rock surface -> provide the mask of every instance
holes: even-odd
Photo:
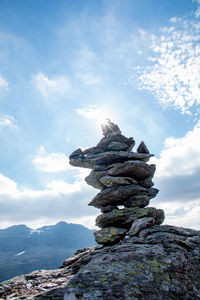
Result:
[[[128,236],[123,240],[112,246],[99,246],[77,251],[74,256],[64,261],[60,269],[49,271],[36,271],[27,275],[13,278],[13,279],[0,284],[0,299],[19,300],[25,299],[34,300],[50,299],[77,300],[150,300],[200,300],[200,270],[199,266],[200,256],[200,232],[194,230],[164,225],[157,225],[152,227],[141,230],[134,236]]]

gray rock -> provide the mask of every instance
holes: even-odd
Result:
[[[134,221],[130,229],[127,234],[130,236],[134,236],[138,234],[141,231],[147,228],[152,227],[155,223],[155,219],[154,219],[150,217],[143,217],[145,218],[141,218]]]
[[[148,206],[150,201],[150,197],[147,195],[145,195],[144,192],[141,196],[140,194],[138,195],[132,196],[126,200],[125,200],[123,204],[125,208],[126,207],[129,208],[134,207],[138,207],[142,208]]]
[[[117,243],[120,239],[124,238],[125,235],[127,231],[126,229],[118,228],[114,227],[110,227],[108,228],[104,228],[100,230],[99,230],[94,233],[96,242],[100,244],[107,245],[112,245]]]
[[[149,188],[149,189],[142,187],[138,185],[132,184],[133,185],[122,186],[107,188],[98,193],[92,200],[89,204],[91,206],[97,207],[98,208],[102,208],[109,205],[117,206],[118,205],[123,205],[126,200],[132,196],[134,196],[139,195],[139,194],[144,192],[145,194],[147,193],[151,198],[155,197],[158,192],[158,190],[153,188]]]
[[[70,162],[69,160],[70,165],[92,169],[99,169],[98,165],[103,165],[103,169],[106,169],[106,165],[107,166],[114,163],[122,162],[130,160],[138,160],[145,161],[145,162],[149,160],[149,158],[153,156],[153,154],[147,154],[131,152],[123,151],[105,151],[107,152],[93,153],[89,153],[85,155],[81,152],[80,156],[76,155],[75,156],[73,155],[74,151],[70,156]]]
[[[137,150],[138,153],[144,153],[149,154],[149,150],[148,149],[144,142],[142,141],[138,147]]]
[[[123,150],[126,151],[129,146],[130,145],[128,145],[125,143],[113,141],[109,143],[107,147],[107,150],[115,151],[119,151]]]
[[[146,217],[149,217],[155,219],[155,224],[161,224],[164,220],[164,211],[162,210],[151,207],[147,207],[149,208],[134,208],[114,209],[110,212],[99,215],[96,219],[96,225],[100,227],[101,228],[111,227],[111,226],[130,229],[132,223],[138,219]]]
[[[110,212],[114,209],[120,209],[118,207],[112,206],[111,205],[101,208],[101,212],[104,213]]]
[[[141,181],[149,177],[154,175],[155,171],[156,168],[154,164],[149,165],[142,161],[137,160],[131,161],[133,160],[130,160],[123,163],[116,163],[108,168],[107,173],[108,171],[108,175],[115,176],[127,176],[132,178],[136,180],[137,181]]]
[[[86,181],[88,185],[90,185],[95,188],[102,190],[105,186],[106,185],[103,185],[100,181],[100,176],[104,174],[106,174],[106,172],[97,172],[93,171],[85,178],[85,182]]]
[[[76,157],[82,157],[83,153],[81,149],[82,148],[79,148],[73,152],[72,153],[69,157],[69,159],[72,159]]]
[[[152,181],[152,176],[149,177],[139,182],[139,186],[140,185],[144,187],[149,188],[153,186],[154,184]]]
[[[127,145],[127,147],[133,147],[135,144],[135,142],[133,138],[128,138],[120,134],[114,134],[116,135],[112,135],[109,137],[103,137],[100,141],[96,146],[98,148],[100,148],[104,150],[105,151],[107,150],[108,146],[111,142],[117,142],[122,143]]]
[[[158,190],[156,189],[149,189],[145,192],[142,192],[137,195],[132,196],[124,201],[123,204],[126,207],[136,207],[136,206],[140,207],[144,207],[148,205],[150,200],[156,196],[158,192]]]
[[[200,232],[195,230],[171,226],[163,225],[161,226],[154,226],[141,231],[138,236],[132,236],[125,239],[114,245],[110,246],[92,247],[93,248],[79,250],[68,262],[64,262],[59,270],[37,271],[25,276],[16,277],[6,282],[0,283],[0,299],[29,299],[70,300],[69,296],[75,299],[86,299],[96,300],[100,299],[123,300],[139,299],[150,300],[199,300],[200,280],[200,270],[199,266],[200,254]],[[145,237],[141,236],[145,231]]]
[[[99,178],[100,183],[105,187],[113,187],[115,186],[124,185],[137,184],[137,181],[132,178],[128,177],[122,177],[118,176],[120,177],[108,176],[103,176]]]

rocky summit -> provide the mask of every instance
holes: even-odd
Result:
[[[84,167],[92,169],[91,173],[85,179],[88,184],[96,188],[101,190],[92,200],[89,204],[90,205],[101,209],[102,214],[97,217],[96,224],[100,229],[94,233],[96,242],[103,245],[113,245],[128,235],[130,228],[132,233],[138,219],[143,229],[156,225],[160,225],[164,219],[164,214],[163,210],[150,207],[146,208],[149,204],[150,200],[157,195],[158,190],[152,187],[154,184],[152,180],[156,169],[155,165],[147,163],[152,156],[144,142],[142,141],[137,148],[137,152],[131,151],[135,145],[135,141],[132,137],[128,138],[122,135],[119,127],[115,124],[108,120],[106,124],[102,125],[103,134],[104,136],[95,147],[90,148],[83,151],[79,148],[72,153],[69,158],[72,166]],[[148,217],[152,220],[147,222]]]
[[[151,155],[143,141],[137,148],[137,152],[131,152],[135,144],[133,138],[127,138],[122,135],[119,127],[108,120],[107,124],[102,127],[104,136],[96,146],[83,151],[79,149],[73,152],[70,157],[70,165],[93,169],[85,181],[100,191],[89,204],[101,209],[101,213],[96,220],[96,225],[101,228],[95,232],[95,239],[101,245],[80,250],[63,262],[59,269],[48,271],[42,270],[33,272],[29,274],[13,278],[0,284],[0,299],[17,300],[27,299],[32,300],[40,300],[44,299],[55,300],[178,300],[200,300],[200,231],[167,225],[161,225],[164,219],[164,214],[163,210],[148,206],[151,199],[157,195],[158,190],[154,188],[152,180],[155,170],[155,166],[147,163]]]
[[[26,275],[13,278],[0,284],[0,299],[19,300],[26,299],[33,300],[57,300],[61,299],[66,300],[155,300],[200,300],[200,270],[199,266],[200,258],[200,232],[194,230],[171,226],[163,225],[154,225],[154,219],[146,216],[145,223],[138,218],[135,222],[126,238],[111,246],[98,246],[80,250],[76,252],[73,256],[63,262],[62,266],[58,270],[46,271],[36,271]],[[112,232],[112,236],[126,230],[115,227],[108,227],[104,229]]]

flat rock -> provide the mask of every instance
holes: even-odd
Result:
[[[140,208],[147,206],[152,198],[153,198],[157,195],[158,191],[157,189],[149,189],[145,192],[141,192],[140,194],[136,195],[134,195],[124,201],[123,204],[126,207],[142,207]]]
[[[112,226],[122,228],[126,228],[130,229],[130,227],[134,221],[141,218],[148,217],[152,218],[155,220],[155,224],[161,224],[164,220],[164,211],[160,209],[157,209],[153,207],[149,207],[147,208],[131,208],[117,209],[119,210],[114,209],[110,212],[99,215],[96,219],[96,225],[100,227],[101,228],[111,227]]]
[[[133,138],[128,138],[124,136],[121,134],[114,134],[116,135],[112,135],[109,137],[103,137],[96,146],[98,148],[100,148],[104,150],[105,151],[107,150],[110,143],[115,142],[125,144],[127,145],[127,148],[133,147],[135,144],[135,142]]]
[[[78,150],[73,151],[71,155],[70,154],[69,159],[72,159],[76,157],[81,157],[83,154],[82,150],[81,149],[81,148],[76,149]]]
[[[137,184],[137,181],[132,178],[128,177],[122,177],[118,176],[120,177],[108,176],[103,176],[99,178],[100,183],[105,187],[109,187],[120,186],[124,185]]]
[[[120,239],[124,238],[125,235],[127,231],[126,229],[118,228],[114,227],[110,227],[108,228],[104,228],[100,230],[96,231],[95,232],[94,234],[96,242],[100,244],[107,245],[112,245],[117,243]]]
[[[152,177],[154,176],[151,176],[139,182],[139,186],[140,185],[144,187],[149,188],[153,186],[154,184],[152,180]]]
[[[116,142],[117,141],[113,141],[109,143],[107,147],[107,150],[110,151],[119,151],[123,150],[126,151],[129,147],[126,143]]]
[[[153,177],[156,168],[154,164],[149,165],[142,161],[136,160],[131,160],[121,163],[116,163],[111,166],[110,165],[108,169],[107,167],[108,175],[115,176],[127,176],[132,178],[138,181],[141,181],[151,176]]]
[[[153,188],[149,188],[149,189],[142,187],[138,185],[132,184],[133,185],[121,186],[113,187],[104,189],[95,196],[89,204],[91,206],[97,207],[98,208],[102,208],[109,205],[117,206],[118,205],[123,205],[125,201],[131,197],[131,196],[135,196],[139,194],[144,192],[146,195],[146,193],[150,195],[151,193],[151,198],[155,197],[158,192],[158,190]]]
[[[111,164],[121,162],[132,160],[139,160],[147,162],[153,155],[154,154],[146,154],[133,152],[121,151],[105,151],[107,152],[93,153],[84,154],[83,152],[78,155],[74,155],[74,151],[70,156],[70,160],[69,161],[70,165],[92,169],[98,169],[98,166],[101,165],[105,166],[105,167]]]
[[[107,172],[103,172],[93,171],[85,178],[86,183],[89,185],[90,185],[95,188],[102,190],[104,187],[105,189],[105,185],[100,182],[100,178],[103,174],[104,176],[108,173]]]

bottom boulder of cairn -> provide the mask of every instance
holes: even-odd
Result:
[[[154,184],[152,180],[156,169],[155,165],[147,163],[154,154],[150,154],[148,149],[143,141],[139,145],[136,152],[132,151],[136,141],[132,138],[127,138],[121,134],[119,127],[108,120],[106,124],[102,125],[103,133],[104,136],[96,146],[83,151],[79,148],[72,153],[69,158],[69,162],[73,166],[83,167],[92,169],[90,175],[86,177],[86,182],[90,185],[101,190],[88,205],[101,209],[102,214],[96,218],[96,225],[102,228],[94,233],[96,242],[103,245],[112,245],[117,243],[127,235],[131,236],[136,235],[142,230],[146,228],[161,224],[164,220],[164,210],[151,207],[147,207],[151,199],[157,195],[158,190],[152,187]]]

